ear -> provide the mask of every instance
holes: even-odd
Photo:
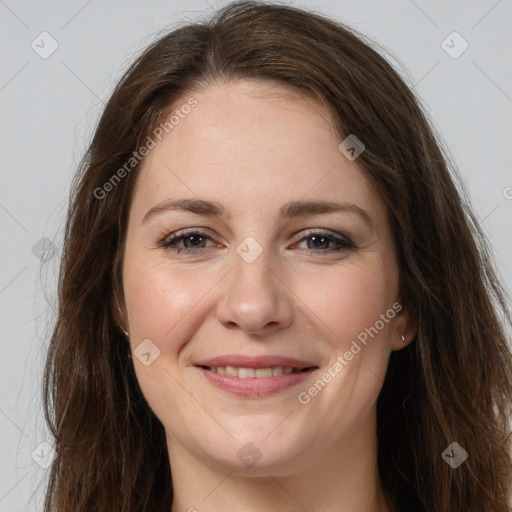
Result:
[[[417,323],[411,312],[411,308],[401,302],[395,302],[393,305],[393,309],[397,312],[393,322],[391,345],[391,350],[396,351],[404,348],[413,341],[417,333]]]
[[[124,335],[124,331],[128,331],[126,319],[126,315],[125,308],[120,305],[125,302],[118,299],[118,295],[115,290],[110,297],[112,297],[111,302],[111,309],[113,316],[115,322]]]

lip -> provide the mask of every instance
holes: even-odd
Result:
[[[254,399],[268,397],[302,382],[310,376],[319,367],[313,363],[288,357],[273,355],[262,356],[224,355],[196,362],[195,366],[211,384],[238,397],[250,398]],[[273,367],[291,367],[303,370],[309,369],[300,373],[285,374],[264,378],[252,377],[242,378],[225,374],[214,373],[203,367],[220,367],[230,366],[255,369]]]
[[[260,356],[248,356],[237,354],[232,355],[222,355],[195,363],[195,366],[221,367],[226,366],[231,366],[255,369],[273,367],[291,367],[301,369],[312,367],[317,367],[313,362],[303,361],[288,357],[274,355]]]
[[[283,374],[279,376],[274,376],[266,378],[251,377],[247,378],[242,378],[225,374],[212,373],[211,371],[201,367],[196,367],[205,377],[210,383],[219,388],[236,396],[253,399],[266,397],[277,393],[300,383],[309,377],[318,367],[314,367],[307,371],[301,373]]]

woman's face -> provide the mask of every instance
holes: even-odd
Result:
[[[189,455],[213,467],[241,471],[272,468],[275,474],[292,474],[301,465],[338,453],[348,453],[375,441],[375,404],[385,376],[390,351],[402,348],[412,335],[405,308],[400,305],[397,259],[386,207],[357,164],[342,154],[327,111],[317,102],[272,84],[246,80],[235,83],[214,85],[193,95],[197,103],[147,155],[137,182],[129,218],[123,268],[127,321],[136,374],[145,398],[166,429],[169,451]],[[187,103],[187,96],[175,108]]]

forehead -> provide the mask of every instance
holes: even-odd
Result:
[[[356,162],[348,161],[338,148],[340,141],[335,131],[332,118],[328,109],[310,96],[274,83],[245,80],[233,83],[216,83],[204,90],[191,93],[174,102],[171,112],[180,108],[192,95],[197,103],[150,152],[145,159],[137,179],[134,207],[140,202],[147,206],[174,196],[196,196],[209,197],[225,204],[229,213],[247,209],[252,204],[256,209],[289,199],[320,197],[333,200],[342,198],[354,202],[376,202],[378,198]]]

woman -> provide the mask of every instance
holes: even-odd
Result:
[[[500,315],[510,324],[504,293],[494,271],[482,231],[454,183],[449,163],[414,95],[388,63],[362,37],[337,22],[295,8],[244,1],[226,6],[209,22],[190,25],[165,35],[145,51],[120,81],[107,104],[74,184],[61,267],[59,311],[49,350],[44,383],[47,420],[54,435],[57,453],[48,484],[45,511],[262,511],[510,511],[512,359]]]

